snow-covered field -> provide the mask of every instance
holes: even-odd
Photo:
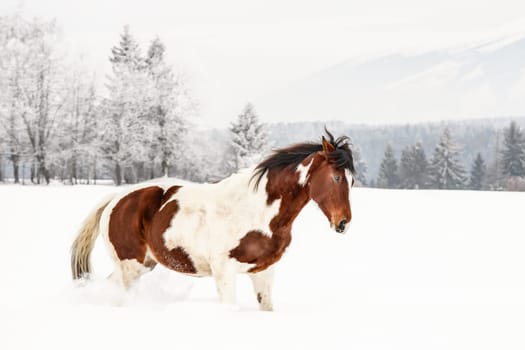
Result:
[[[209,349],[303,349],[525,349],[525,239],[524,216],[525,193],[410,191],[355,189],[352,195],[353,221],[346,236],[330,231],[326,219],[314,205],[308,205],[295,223],[292,245],[277,267],[273,313],[259,312],[247,276],[238,277],[238,309],[219,305],[212,279],[187,277],[158,267],[146,276],[128,293],[121,292],[103,278],[112,270],[102,241],[96,246],[93,259],[96,276],[94,282],[84,287],[74,286],[69,275],[69,248],[79,225],[87,213],[105,194],[117,190],[110,186],[57,186],[41,187],[0,185],[0,349]]]

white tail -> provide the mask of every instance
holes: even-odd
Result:
[[[71,270],[73,279],[88,278],[91,271],[90,256],[99,232],[99,224],[102,213],[114,196],[112,195],[107,198],[92,211],[83,223],[77,237],[73,243],[71,250]]]

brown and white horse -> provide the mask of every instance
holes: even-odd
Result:
[[[328,140],[322,137],[322,143],[304,143],[277,150],[256,167],[231,176],[215,184],[194,184],[184,185],[147,183],[106,200],[91,213],[84,223],[72,247],[71,266],[74,279],[87,277],[90,272],[89,257],[99,230],[104,237],[115,260],[115,269],[111,277],[126,287],[144,273],[159,263],[173,270],[195,276],[214,276],[221,302],[235,303],[235,282],[237,273],[248,273],[252,280],[257,299],[262,310],[272,310],[271,294],[273,279],[273,266],[279,260],[290,243],[292,223],[311,198],[316,202],[335,231],[343,234],[352,218],[349,191],[354,182],[353,178],[354,168],[352,154],[345,136],[335,139],[327,130]]]

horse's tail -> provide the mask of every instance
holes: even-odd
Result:
[[[88,278],[91,270],[90,255],[92,251],[99,232],[99,225],[100,219],[104,210],[115,195],[111,195],[99,204],[88,216],[83,223],[75,240],[71,248],[71,270],[73,279]]]

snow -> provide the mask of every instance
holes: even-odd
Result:
[[[0,185],[0,208],[2,223],[0,234],[0,349],[143,349],[147,348],[206,349],[214,347],[233,349],[303,348],[320,349],[523,349],[525,345],[525,272],[525,240],[522,215],[525,193],[354,189],[352,195],[353,220],[346,236],[330,231],[328,222],[317,207],[309,204],[297,219],[290,248],[277,267],[274,294],[275,312],[259,312],[248,277],[238,277],[238,307],[219,305],[213,279],[188,277],[160,268],[144,276],[130,292],[123,293],[104,278],[111,270],[111,264],[100,239],[95,249],[93,259],[95,272],[94,281],[84,286],[72,284],[69,273],[69,247],[83,218],[102,197],[116,190],[113,186],[50,186],[44,187]]]

